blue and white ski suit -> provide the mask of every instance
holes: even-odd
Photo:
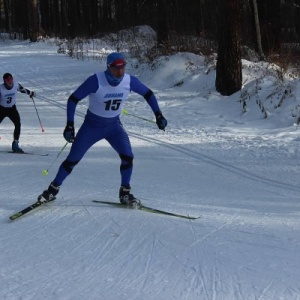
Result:
[[[133,154],[131,144],[127,133],[123,127],[119,117],[122,112],[123,106],[128,97],[129,93],[132,91],[144,97],[154,113],[159,112],[159,106],[156,98],[152,91],[142,83],[134,76],[125,73],[121,81],[117,82],[112,81],[109,70],[97,73],[91,76],[71,94],[68,100],[67,107],[67,120],[74,123],[74,116],[77,103],[89,95],[89,105],[85,119],[77,134],[72,146],[69,154],[66,159],[61,165],[53,182],[56,186],[60,186],[68,175],[70,174],[74,166],[80,161],[91,146],[100,140],[105,139],[119,155],[121,159],[121,164],[120,169],[122,186],[129,186],[132,173],[133,161]]]

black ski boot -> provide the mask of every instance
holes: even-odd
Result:
[[[56,199],[56,195],[58,194],[59,190],[59,186],[57,186],[52,183],[51,183],[46,191],[45,189],[42,194],[38,196],[38,201],[44,204],[44,203],[52,201]]]
[[[139,208],[141,204],[140,200],[134,197],[134,195],[130,193],[131,189],[131,187],[129,186],[127,187],[121,186],[119,190],[119,199],[120,203],[128,206],[134,208]]]

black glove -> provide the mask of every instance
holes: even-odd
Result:
[[[165,130],[165,128],[167,125],[167,121],[162,114],[161,111],[159,111],[155,113],[156,119],[156,123],[159,129],[164,130]]]
[[[72,143],[74,141],[75,137],[75,135],[74,122],[68,121],[63,133],[63,135],[66,141],[70,143]]]
[[[35,92],[34,91],[30,91],[29,96],[31,99],[36,96]]]

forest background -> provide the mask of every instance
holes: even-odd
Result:
[[[300,10],[300,0],[167,0],[46,0],[0,0],[0,31],[10,34],[11,39],[29,39],[33,43],[44,37],[52,37],[68,40],[68,53],[72,56],[76,53],[82,53],[82,45],[89,40],[98,39],[113,33],[109,38],[117,51],[122,51],[122,41],[128,38],[128,29],[132,28],[133,37],[139,25],[149,25],[156,34],[156,43],[145,51],[136,43],[132,42],[131,56],[151,62],[158,56],[181,52],[189,52],[206,56],[211,60],[216,60],[216,89],[223,95],[230,95],[242,89],[242,68],[241,59],[269,61],[280,66],[282,75],[292,65],[299,74]],[[125,28],[127,35],[122,35]],[[217,53],[217,60],[213,55]]]

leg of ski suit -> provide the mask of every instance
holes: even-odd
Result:
[[[21,125],[20,116],[15,105],[13,107],[9,108],[4,107],[0,106],[0,123],[2,122],[5,117],[7,117],[11,120],[15,127],[13,135],[14,139],[15,140],[19,140],[21,129]]]
[[[61,165],[53,182],[56,186],[60,186],[68,175],[71,173],[74,167],[83,157],[89,148],[97,142],[103,139],[107,140],[113,148],[119,155],[121,159],[121,165],[120,169],[121,173],[121,185],[129,185],[132,172],[132,165],[133,155],[128,135],[122,126],[121,121],[117,118],[110,124],[102,126],[98,125],[98,126],[86,119],[79,130],[73,143],[69,154],[66,159]]]

